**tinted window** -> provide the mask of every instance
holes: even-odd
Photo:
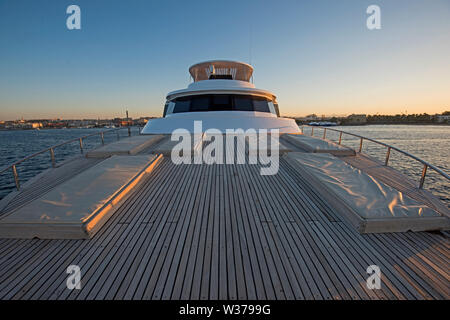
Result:
[[[271,108],[269,106],[269,100],[263,97],[247,95],[231,94],[209,94],[207,95],[199,95],[183,97],[175,99],[171,103],[174,103],[173,113],[189,112],[222,111],[230,110],[241,111],[246,111],[271,112]],[[169,106],[164,109],[168,110],[164,113],[171,113],[170,103]],[[276,111],[278,114],[278,105],[274,105]]]
[[[212,95],[212,98],[210,108],[211,111],[232,110],[232,108],[231,95]]]
[[[268,102],[265,98],[257,97],[253,97],[253,101],[254,111],[265,112],[270,112],[268,104]]]
[[[232,75],[211,75],[210,74],[209,79],[227,79],[232,80],[232,78],[233,80]]]
[[[190,105],[191,97],[187,97],[183,98],[178,98],[175,103],[175,107],[174,108],[173,113],[188,112],[190,109]]]
[[[234,110],[245,111],[253,111],[253,104],[251,96],[247,96],[243,95],[242,96],[236,95],[234,101]]]
[[[208,95],[202,95],[198,96],[193,96],[192,99],[190,107],[190,111],[208,111],[208,109],[210,104],[210,100]]]
[[[164,105],[163,117],[165,117],[167,112],[167,107],[168,109],[169,102],[166,102],[165,107]]]
[[[279,118],[280,116],[279,108],[277,103],[274,104],[274,105],[276,113],[276,114]]]

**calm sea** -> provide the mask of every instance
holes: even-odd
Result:
[[[370,126],[349,126],[336,128],[353,133],[375,139],[388,144],[395,146],[435,165],[448,173],[450,172],[450,126],[372,125]],[[28,155],[64,141],[82,136],[101,130],[102,129],[53,129],[49,130],[0,131],[0,169]],[[22,182],[51,166],[49,152],[27,161],[17,167],[20,178]],[[422,168],[420,164],[400,154],[393,151],[390,158],[390,165],[404,173],[418,183]],[[428,170],[425,187],[450,205],[450,183],[436,174],[432,170]],[[63,147],[55,149],[55,154],[57,161],[62,161],[80,153],[77,141]],[[14,182],[10,169],[8,171],[0,175],[0,199],[14,189]],[[379,159],[384,162],[386,149],[372,143],[366,143],[363,148],[364,152]],[[85,140],[84,145],[86,150],[91,149],[101,143],[98,135]],[[360,147],[358,139],[344,136],[343,144],[356,148]],[[116,133],[105,134],[105,142],[115,141]],[[328,137],[337,141],[339,135],[327,134]],[[126,130],[121,130],[121,136],[127,136]],[[322,136],[322,131],[316,130],[316,136]],[[133,134],[137,133],[138,128],[134,128]]]
[[[0,170],[18,160],[42,150],[66,141],[108,129],[93,128],[91,129],[57,129],[0,131]],[[51,167],[51,159],[49,151],[26,161],[16,167],[21,183],[22,183],[46,169]],[[57,163],[80,154],[79,141],[74,142],[54,149]],[[0,199],[10,192],[15,189],[14,178],[10,169],[0,175]],[[102,140],[99,135],[94,135],[83,140],[83,149],[87,151],[100,145]],[[104,135],[105,144],[117,140],[117,132],[109,132]],[[126,129],[118,130],[120,137],[126,137],[128,134]],[[138,134],[138,128],[132,128],[132,135]]]

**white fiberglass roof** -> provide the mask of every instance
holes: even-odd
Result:
[[[169,100],[179,97],[190,95],[213,93],[245,94],[263,96],[273,100],[277,97],[274,94],[266,90],[258,89],[251,83],[243,81],[235,80],[204,80],[202,81],[194,82],[189,85],[188,88],[174,91],[168,93],[167,98]]]
[[[254,84],[250,82],[253,72],[253,67],[247,63],[225,60],[213,60],[209,61],[203,62],[194,65],[189,68],[189,72],[194,80],[187,88],[170,92],[166,95],[168,100],[189,95],[222,93],[227,94],[245,94],[263,96],[271,100],[275,100],[276,96],[269,91],[255,88]]]
[[[242,62],[225,60],[212,60],[195,64],[188,69],[190,73],[195,82],[204,80],[208,80],[213,75],[225,75],[230,76],[232,80],[236,80],[245,81],[249,82],[253,72],[253,67],[250,65]]]

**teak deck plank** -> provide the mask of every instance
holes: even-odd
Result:
[[[320,190],[313,189],[301,174],[281,158],[279,172],[273,176],[260,176],[260,165],[174,165],[170,159],[164,159],[150,175],[131,193],[94,237],[88,240],[40,240],[0,239],[0,299],[7,299],[450,299],[448,260],[450,256],[448,238],[442,233],[359,234],[332,206],[321,198]],[[380,266],[382,274],[382,290],[370,290],[366,288],[366,268],[373,263]],[[82,290],[66,289],[67,265],[79,265],[82,272]]]
[[[278,277],[275,277],[277,272],[272,272],[274,268],[274,263],[270,254],[270,250],[268,246],[266,238],[261,239],[263,233],[262,228],[262,221],[260,215],[262,211],[260,206],[261,202],[260,199],[255,199],[248,185],[248,181],[245,176],[245,181],[243,184],[245,187],[245,197],[250,207],[249,213],[246,217],[250,227],[253,244],[256,250],[256,258],[252,257],[258,261],[254,264],[258,265],[257,273],[258,281],[257,286],[261,288],[258,292],[258,299],[274,299],[281,290]],[[273,275],[274,280],[273,284],[270,278],[264,275]]]
[[[198,247],[198,243],[196,240],[199,234],[199,226],[202,216],[200,209],[199,211],[200,202],[205,191],[206,185],[207,184],[199,182],[205,180],[205,175],[200,172],[198,174],[199,188],[193,199],[194,201],[192,210],[193,216],[190,220],[185,241],[181,246],[183,249],[181,253],[180,262],[176,274],[170,274],[170,282],[174,276],[175,278],[172,288],[170,285],[166,285],[162,298],[165,299],[180,299],[184,281],[185,281],[185,276],[188,268],[193,267],[187,262],[192,258],[192,254],[196,254],[196,248]]]
[[[190,211],[190,204],[192,188],[189,190],[189,183],[196,180],[196,174],[198,169],[195,165],[194,167],[188,166],[186,177],[180,189],[177,193],[177,198],[181,198],[179,201],[175,200],[178,204],[176,211],[174,211],[173,215],[167,223],[169,235],[173,235],[166,238],[164,247],[166,250],[166,254],[160,254],[159,259],[155,267],[158,273],[154,273],[154,279],[150,279],[149,286],[147,287],[155,287],[152,293],[150,289],[143,298],[161,299],[162,294],[167,278],[170,273],[171,265],[174,264],[174,269],[179,261],[179,249],[177,252],[178,247],[182,248],[182,244],[179,240],[185,232],[186,220],[192,216],[187,214],[180,215],[180,212],[185,210]]]
[[[162,179],[155,179],[154,187],[151,189],[151,193],[144,193],[144,198],[148,198],[144,202],[145,204],[137,211],[139,215],[143,215],[145,219],[141,223],[145,224],[144,232],[146,232],[146,238],[141,248],[138,249],[139,253],[131,265],[119,287],[117,292],[110,292],[109,295],[114,295],[114,299],[120,299],[124,298],[131,299],[136,289],[140,279],[141,272],[137,272],[145,267],[146,257],[150,256],[151,251],[147,251],[152,248],[144,246],[151,243],[154,233],[149,231],[154,230],[154,223],[149,221],[150,217],[144,215],[145,210],[150,207],[157,197],[164,192],[165,188],[158,188],[162,182]],[[176,171],[171,172],[167,172],[167,165],[163,164],[161,167],[161,173],[169,179],[171,179]],[[156,175],[155,178],[160,177],[163,175]]]
[[[266,291],[269,298],[285,299],[292,296],[291,290],[289,285],[284,287],[281,279],[285,277],[281,260],[276,260],[279,258],[273,253],[277,251],[275,241],[267,236],[270,232],[267,225],[273,221],[269,217],[269,212],[267,208],[267,204],[260,198],[255,200],[255,196],[250,190],[247,178],[245,183],[247,191],[247,197],[244,201],[254,205],[253,214],[248,216],[255,229],[254,241],[258,249],[261,248],[257,245],[259,242],[263,245],[259,252],[261,264],[265,274],[269,274],[272,279],[272,288],[269,282],[265,278]],[[238,164],[237,166],[233,166],[236,178],[242,177],[245,172]],[[276,268],[277,262],[280,267],[279,269]],[[259,239],[255,236],[260,235]],[[257,182],[255,178],[255,185]]]
[[[371,254],[378,258],[382,258],[378,254],[370,245],[366,245],[364,235],[360,235],[353,229],[347,224],[345,222],[337,224],[334,222],[332,228],[339,227],[334,230],[330,230],[334,237],[341,235],[344,237],[339,243],[340,243],[350,236],[352,238],[349,243],[359,245],[356,251],[363,253],[369,250]],[[290,175],[285,176],[288,179],[299,179],[301,183],[296,183],[295,180],[290,181],[292,185],[301,186],[308,186],[306,181],[300,176],[298,172],[293,171],[292,167],[287,166],[289,169]],[[321,198],[315,198],[316,203],[321,206],[322,210],[332,210]],[[380,266],[384,266],[385,271],[390,272],[389,265],[390,264],[380,263],[384,260],[379,260],[376,264]],[[325,228],[327,225],[327,220],[325,215],[318,215],[318,218],[323,221]],[[316,192],[308,187],[304,189],[305,194],[310,194]],[[394,278],[391,273],[392,281],[396,281],[395,276]],[[343,232],[339,232],[339,228],[341,228]],[[304,230],[307,232],[307,229]]]
[[[146,287],[152,276],[155,264],[159,256],[168,232],[167,223],[171,210],[177,199],[177,191],[185,176],[186,173],[183,174],[182,165],[174,170],[182,176],[175,175],[175,178],[169,183],[167,188],[158,196],[159,202],[157,206],[144,213],[144,221],[151,222],[153,227],[148,231],[154,233],[150,243],[147,248],[147,251],[149,255],[142,265],[141,274],[142,276],[137,284],[136,289],[133,295],[133,299],[142,299],[145,293],[154,288]],[[167,199],[173,195],[175,195],[172,202]]]
[[[191,249],[190,244],[192,243],[195,227],[199,214],[199,212],[194,208],[198,208],[199,202],[199,197],[201,197],[203,184],[199,184],[203,177],[200,170],[201,170],[200,166],[196,165],[194,174],[198,188],[190,188],[188,195],[188,210],[194,214],[190,215],[182,215],[182,218],[189,220],[181,224],[183,227],[181,236],[178,241],[179,242],[173,244],[174,255],[175,259],[171,264],[166,282],[161,284],[161,289],[162,293],[160,295],[162,299],[171,299],[174,294],[178,296],[175,300],[179,298],[179,290],[181,290],[187,265],[186,264]],[[177,287],[177,291],[174,293],[174,287]],[[171,263],[168,259],[166,263]],[[162,283],[163,279],[160,280]]]
[[[276,239],[275,245],[280,253],[283,260],[284,270],[286,270],[287,276],[292,275],[288,281],[291,285],[288,292],[293,291],[286,298],[292,299],[296,298],[298,299],[302,298],[303,299],[310,295],[309,290],[304,279],[301,271],[296,264],[289,261],[295,259],[295,256],[292,252],[289,244],[285,238],[283,233],[281,231],[278,236],[276,229],[283,225],[284,221],[280,223],[273,212],[274,209],[271,204],[273,203],[272,196],[269,191],[261,200],[265,202],[264,198],[267,198],[267,203],[265,203],[267,210],[271,215],[271,221],[269,222],[262,221],[264,227],[268,229],[274,239]],[[261,186],[261,190],[268,191],[266,186]],[[266,179],[262,179],[264,184],[267,180],[267,176]],[[247,179],[247,186],[250,181]],[[298,281],[297,277],[302,278]],[[282,203],[278,203],[282,206]],[[274,270],[270,270],[271,273]]]

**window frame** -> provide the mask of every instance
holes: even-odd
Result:
[[[176,98],[172,100],[168,100],[168,106],[164,116],[171,114],[193,112],[201,112],[224,111],[230,111],[265,112],[274,114],[279,117],[278,105],[275,100],[262,96],[248,94],[228,93],[206,93],[208,94],[192,95],[184,96]],[[227,96],[230,102],[231,108],[221,109],[213,109],[213,105],[212,101],[215,96]],[[197,98],[203,98],[208,97],[208,110],[192,110],[192,103],[193,99]],[[240,97],[250,99],[252,103],[252,110],[248,110],[236,109],[236,97]],[[178,100],[182,101],[189,100],[189,106],[187,111],[176,111],[176,105]],[[267,106],[267,111],[255,110],[256,105],[254,101],[265,101]]]

